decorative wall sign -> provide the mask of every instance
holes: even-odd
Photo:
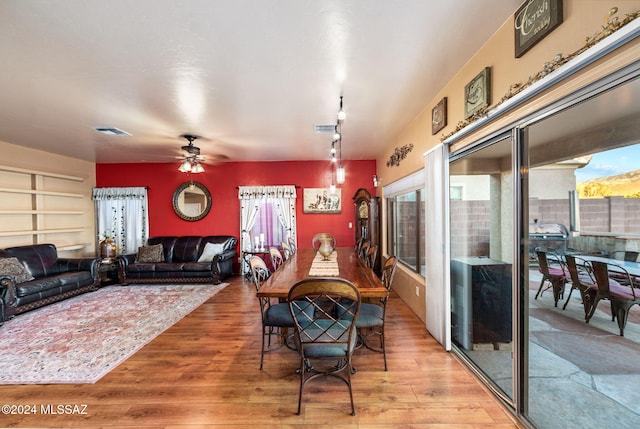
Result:
[[[515,57],[519,58],[527,51],[551,32],[563,22],[563,5],[562,0],[526,0],[515,13],[514,18],[515,52]]]
[[[481,72],[468,83],[465,87],[464,117],[466,119],[472,116],[477,112],[489,106],[490,102],[491,84],[490,86],[491,76],[491,67],[485,67],[482,72]]]
[[[413,148],[413,144],[409,144],[398,148],[396,147],[393,154],[392,154],[387,162],[387,167],[394,166],[399,166],[400,162],[405,159],[408,154]]]
[[[341,213],[341,189],[337,189],[332,193],[329,188],[305,188],[303,191],[303,213],[325,213],[332,214]]]
[[[434,135],[442,129],[447,125],[447,97],[444,97],[432,110],[432,135]]]

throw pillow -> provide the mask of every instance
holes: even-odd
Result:
[[[0,258],[0,275],[8,275],[13,277],[16,283],[21,283],[35,279],[31,274],[26,268],[18,259],[14,257],[8,258]]]
[[[212,262],[214,256],[223,252],[224,248],[224,243],[212,243],[210,242],[206,244],[202,254],[198,260],[198,262]]]
[[[135,263],[151,263],[164,262],[163,245],[161,244],[157,244],[155,245],[145,246],[139,247],[138,252],[136,256]]]

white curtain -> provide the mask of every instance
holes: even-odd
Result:
[[[267,199],[271,199],[276,206],[279,220],[287,232],[295,239],[296,235],[295,210],[296,193],[294,185],[286,185],[284,186],[239,186],[238,198],[241,200],[240,209],[240,249],[243,251],[252,251],[252,245],[250,232],[254,225],[260,208]],[[246,273],[246,269],[245,264],[241,264],[242,274]]]
[[[124,254],[136,252],[139,247],[145,244],[148,237],[148,206],[147,189],[143,187],[113,187],[109,188],[93,188],[93,198],[97,215],[97,231],[99,235],[99,241],[107,235],[111,236],[117,246],[121,249],[119,253]]]
[[[425,249],[426,263],[426,291],[425,295],[426,305],[426,327],[433,337],[444,346],[447,351],[451,349],[450,279],[448,233],[449,229],[448,210],[448,167],[445,146],[441,144],[425,154],[425,202],[426,206],[425,235],[427,237]]]

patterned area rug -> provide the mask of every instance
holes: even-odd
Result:
[[[153,339],[202,304],[228,284],[224,283],[219,285],[152,285],[110,286],[22,314],[6,322],[0,329],[0,384],[77,384],[94,383]]]

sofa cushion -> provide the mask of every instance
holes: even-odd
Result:
[[[7,258],[0,258],[0,275],[9,275],[13,277],[16,283],[24,283],[22,282],[33,280],[34,278],[26,268],[17,258],[13,257]]]
[[[164,262],[163,244],[157,244],[153,245],[139,247],[138,252],[136,256],[135,263],[153,263]]]
[[[150,237],[147,241],[146,245],[151,245],[162,244],[164,253],[164,261],[169,262],[173,261],[173,251],[174,247],[177,237],[173,236],[158,236],[154,237]]]
[[[178,237],[175,243],[173,251],[173,258],[171,262],[196,262],[201,248],[200,248],[202,237],[200,236],[181,236],[183,237]]]
[[[12,256],[15,257],[25,265],[33,277],[38,278],[60,273],[59,268],[57,263],[58,257],[56,246],[52,244],[38,244],[36,245],[21,246],[4,249]]]
[[[200,257],[197,262],[212,262],[215,255],[221,254],[225,248],[225,243],[216,243],[208,242],[205,246],[201,256]]]
[[[22,297],[35,294],[40,294],[46,291],[59,288],[61,285],[61,279],[57,276],[51,276],[37,279],[19,284],[16,289],[16,294],[18,297]]]

